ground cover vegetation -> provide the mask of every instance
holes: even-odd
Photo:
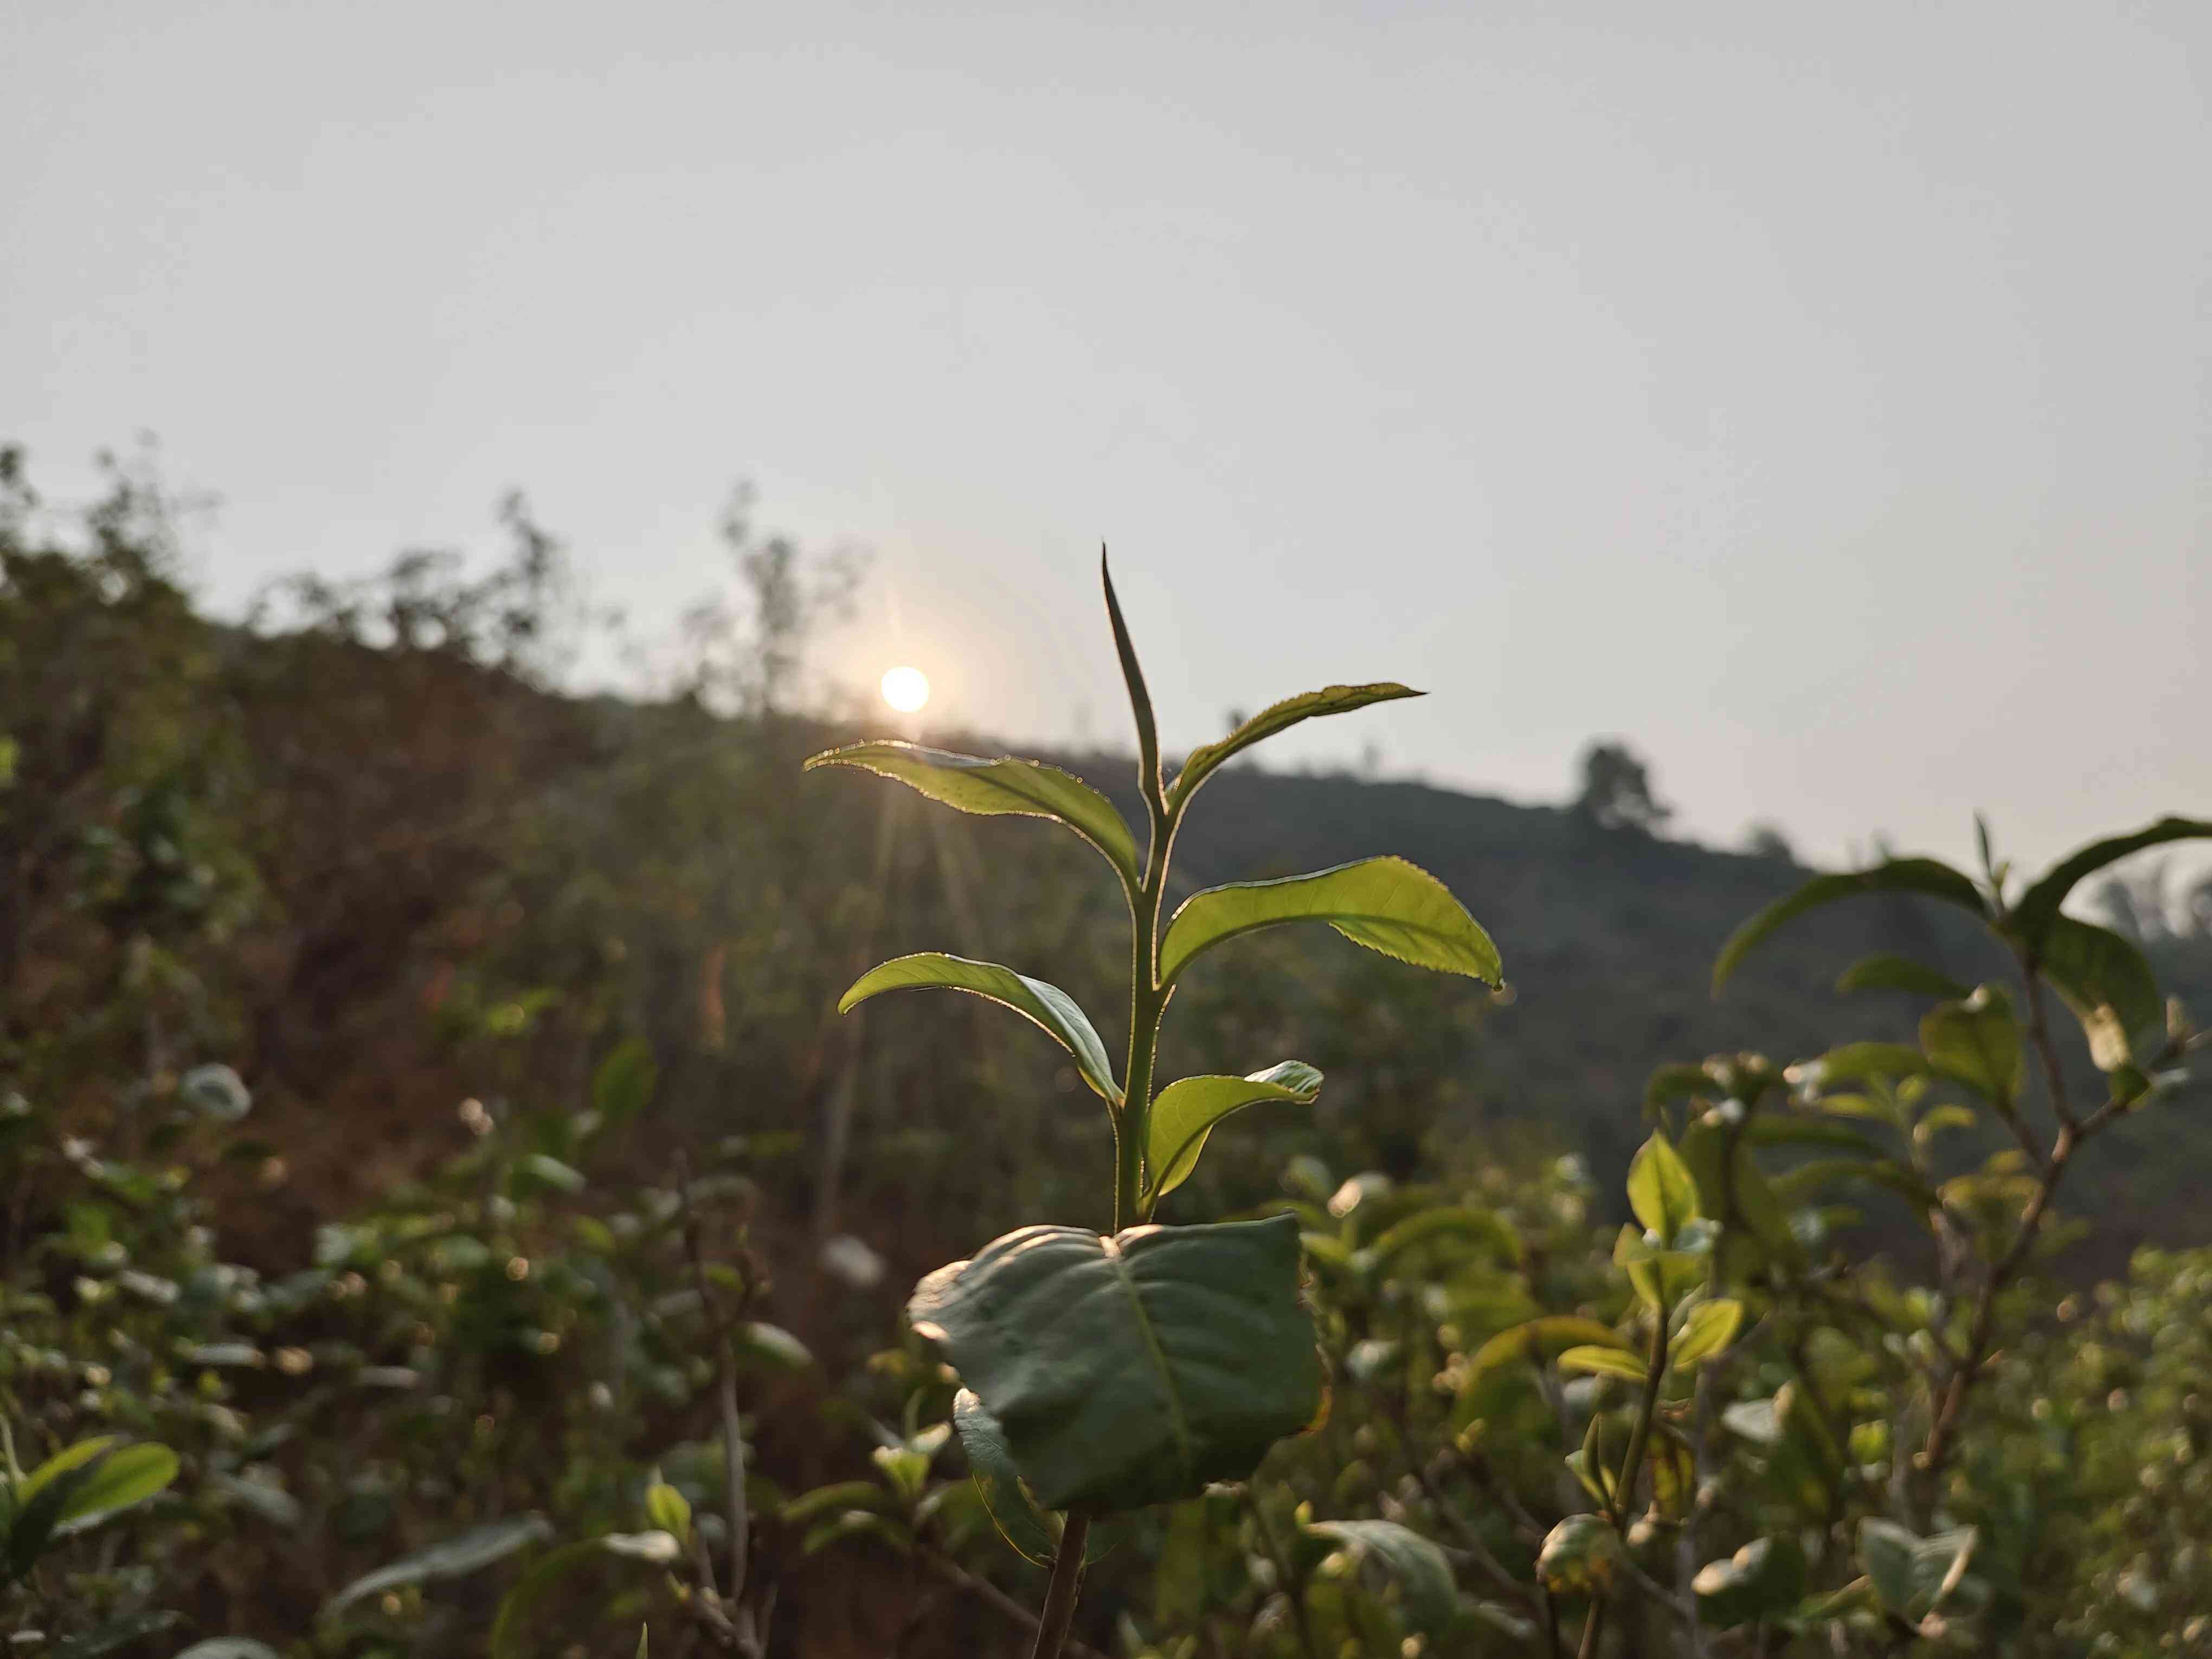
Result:
[[[1358,1659],[1361,1655],[2212,1654],[2212,1256],[2188,1197],[2209,1166],[2193,1066],[2208,951],[2194,909],[2123,860],[2212,834],[2185,817],[2124,832],[2043,871],[1889,856],[1834,876],[1668,842],[1642,763],[1604,745],[1590,799],[1550,814],[1399,784],[1258,771],[1250,747],[1293,722],[1386,709],[1405,687],[1336,686],[1285,702],[1177,756],[1146,696],[1135,641],[1106,589],[1139,753],[1035,763],[872,738],[805,692],[805,643],[853,579],[732,517],[732,594],[707,605],[651,696],[564,694],[559,669],[582,629],[557,543],[515,501],[491,574],[415,556],[372,582],[292,586],[246,627],[200,614],[179,581],[172,502],[131,465],[82,513],[40,503],[12,453],[0,473],[0,1623],[28,1656],[1096,1655],[1149,1659]]]

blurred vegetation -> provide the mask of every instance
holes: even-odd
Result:
[[[416,554],[367,582],[288,584],[242,623],[198,611],[180,580],[174,501],[129,462],[87,509],[43,503],[15,452],[0,457],[0,1395],[9,1479],[0,1616],[21,1654],[164,1656],[232,1635],[289,1655],[605,1654],[715,1650],[700,1594],[743,1527],[776,1655],[1024,1653],[1043,1574],[1002,1547],[946,1425],[954,1383],[897,1316],[915,1274],[1032,1218],[1109,1224],[1093,1180],[1111,1136],[1059,1051],[975,1006],[831,1011],[871,962],[927,945],[1051,967],[1115,1047],[1118,895],[1084,847],[798,767],[861,728],[804,694],[808,632],[836,618],[857,570],[731,520],[732,597],[702,603],[647,697],[574,696],[566,669],[597,631],[557,543],[517,499],[501,514],[510,553],[489,573]],[[1291,1208],[1302,1217],[1333,1388],[1326,1425],[1279,1448],[1251,1482],[1133,1518],[1091,1577],[1079,1639],[1127,1657],[1543,1653],[1547,1618],[1576,1637],[1593,1591],[1620,1602],[1606,1653],[2212,1653],[2212,1413],[2203,1385],[2212,1283],[2198,1192],[2212,1152],[2200,1100],[2185,1091],[2118,1120],[2069,1180],[2066,1218],[1998,1297],[1999,1337],[1941,1482],[1905,1493],[1927,1354],[1962,1313],[1946,1280],[2001,1254],[2020,1207],[2002,1123],[1891,1079],[1883,1158],[1944,1188],[1966,1219],[1949,1243],[1899,1182],[1794,1186],[1793,1228],[1860,1307],[1829,1316],[1795,1290],[1665,1402],[1689,1470],[1613,1532],[1556,1529],[1602,1511],[1562,1460],[1627,1439],[1620,1382],[1500,1339],[1534,1317],[1575,1318],[1634,1341],[1636,1294],[1613,1255],[1654,1066],[1709,1054],[1817,1057],[1848,1038],[1911,1042],[1926,1000],[1894,989],[1840,1000],[1833,978],[1854,957],[1900,950],[1972,986],[2006,964],[1967,922],[1897,895],[1822,915],[1774,943],[1717,1003],[1709,965],[1731,927],[1803,878],[1775,840],[1746,857],[1656,838],[1663,812],[1642,762],[1613,750],[1578,805],[1531,810],[1407,784],[1229,767],[1179,847],[1186,887],[1401,852],[1465,896],[1506,953],[1511,1000],[1354,952],[1254,944],[1192,969],[1173,1010],[1173,1040],[1195,1070],[1297,1051],[1328,1077],[1316,1107],[1245,1113],[1163,1210],[1172,1219]],[[2101,897],[2190,1006],[2212,994],[2212,902],[2137,873]],[[1913,1526],[1895,1607],[1862,1559],[1866,1520]],[[1676,1128],[1741,1097],[1729,1060],[1670,1106]],[[1138,815],[1126,757],[1060,757]],[[1776,1120],[1863,1127],[1774,1082]],[[2057,1056],[2070,1085],[2102,1087],[2085,1042]],[[1763,1154],[1783,1182],[1808,1156],[1784,1139]]]

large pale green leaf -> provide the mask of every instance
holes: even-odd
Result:
[[[1075,1001],[1058,988],[1000,966],[935,952],[922,952],[896,958],[869,970],[846,992],[838,1005],[841,1014],[882,992],[908,988],[950,988],[982,996],[1024,1015],[1056,1038],[1071,1054],[1087,1083],[1108,1102],[1118,1104],[1121,1097],[1103,1041]]]
[[[1844,994],[1875,990],[1899,991],[1946,999],[1964,998],[1971,988],[1934,969],[1899,954],[1881,953],[1863,957],[1850,965],[1839,977],[1835,988]]]
[[[1449,1559],[1437,1543],[1401,1524],[1385,1520],[1352,1520],[1315,1522],[1304,1528],[1310,1534],[1334,1541],[1364,1559],[1382,1565],[1401,1588],[1402,1610],[1407,1625],[1432,1638],[1442,1637],[1456,1622],[1459,1609],[1455,1580]]]
[[[1187,801],[1212,772],[1242,750],[1308,719],[1349,712],[1383,702],[1425,695],[1395,682],[1353,685],[1334,685],[1280,701],[1242,722],[1225,738],[1197,749],[1188,756],[1170,793],[1171,805]]]
[[[1655,1132],[1632,1158],[1626,1187],[1632,1210],[1647,1231],[1656,1235],[1662,1244],[1671,1243],[1681,1228],[1699,1215],[1698,1187],[1692,1172],[1663,1133]]]
[[[2090,843],[2060,862],[2025,892],[2008,918],[2010,927],[2033,951],[2039,951],[2050,927],[2072,890],[2083,878],[2137,851],[2179,840],[2212,838],[2212,822],[2168,817],[2131,834]]]
[[[971,814],[1036,816],[1053,819],[1072,829],[1106,856],[1129,884],[1139,883],[1142,872],[1132,831],[1106,797],[1069,773],[1040,763],[1009,757],[988,759],[889,740],[864,743],[824,751],[805,761],[806,769],[831,765],[855,766],[904,782],[929,798]]]
[[[1984,985],[1963,1000],[1940,1004],[1923,1016],[1920,1024],[1921,1046],[1936,1072],[1997,1103],[2008,1105],[2018,1097],[2024,1073],[2022,1033],[2008,997],[1996,987]]]
[[[1153,1103],[1148,1123],[1146,1164],[1151,1184],[1148,1202],[1156,1200],[1187,1179],[1195,1167],[1212,1127],[1228,1115],[1248,1106],[1265,1103],[1311,1104],[1322,1084],[1321,1072],[1302,1061],[1288,1060],[1243,1078],[1208,1075],[1182,1079],[1163,1089]]]
[[[1160,982],[1171,985],[1194,956],[1220,942],[1260,928],[1300,921],[1325,921],[1353,942],[1413,965],[1466,975],[1494,986],[1503,982],[1501,961],[1489,936],[1441,883],[1404,859],[1379,857],[1283,879],[1228,884],[1199,892],[1177,908],[1161,945]]]
[[[994,1241],[973,1259],[938,1269],[918,1285],[907,1310],[916,1332],[935,1341],[1001,1426],[1012,1459],[1042,1508],[1114,1510],[1190,1497],[1211,1481],[1246,1477],[1272,1443],[1311,1423],[1320,1408],[1322,1376],[1311,1319],[1299,1296],[1299,1224],[1286,1214],[1260,1221],[1175,1228],[1143,1226],[1106,1238],[1076,1227],[1030,1226]]]
[[[1804,914],[1843,899],[1875,893],[1917,894],[1954,903],[1986,920],[1986,910],[1980,891],[1968,877],[1941,861],[1925,858],[1894,860],[1864,872],[1816,876],[1790,894],[1765,907],[1743,923],[1724,944],[1714,967],[1712,986],[1717,994],[1750,951],[1778,929]]]
[[[501,1560],[550,1536],[551,1529],[541,1516],[526,1516],[485,1523],[369,1572],[348,1585],[325,1605],[325,1613],[334,1613],[361,1599],[405,1586],[465,1576]]]
[[[2162,1030],[2166,1008],[2153,971],[2142,951],[2126,938],[2109,929],[2061,915],[2050,921],[2039,957],[2041,969],[2082,1024],[2097,1065],[2107,1072],[2132,1062],[2136,1039]]]

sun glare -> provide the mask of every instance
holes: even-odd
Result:
[[[882,677],[879,687],[884,702],[895,711],[909,714],[918,712],[927,703],[930,695],[929,681],[921,671],[912,666],[900,665],[887,670]]]

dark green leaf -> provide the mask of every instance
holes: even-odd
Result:
[[[1648,1081],[1644,1097],[1645,1107],[1654,1109],[1684,1097],[1718,1100],[1726,1091],[1718,1079],[1705,1066],[1684,1063],[1666,1063],[1656,1068]]]
[[[464,1576],[493,1564],[550,1536],[551,1529],[542,1518],[528,1515],[486,1523],[379,1568],[349,1583],[326,1604],[324,1612],[330,1614],[364,1597],[392,1589]]]
[[[1964,1000],[1940,1004],[1923,1017],[1919,1030],[1923,1048],[1934,1071],[1996,1103],[2006,1106],[2017,1098],[2024,1073],[2022,1033],[2006,995],[1997,988],[1984,985]]]
[[[1937,970],[1899,955],[1884,953],[1865,957],[1847,968],[1837,981],[1836,990],[1844,994],[1875,990],[1898,991],[1945,999],[1963,999],[1971,988]]]
[[[1152,1202],[1182,1182],[1194,1169],[1212,1127],[1226,1116],[1247,1106],[1266,1102],[1310,1104],[1317,1096],[1322,1074],[1304,1061],[1289,1060],[1244,1078],[1215,1075],[1186,1078],[1168,1085],[1155,1099],[1149,1118],[1146,1166],[1151,1184],[1149,1200]]]
[[[1058,1545],[1055,1532],[1024,1485],[1000,1425],[971,1389],[962,1389],[953,1403],[953,1420],[967,1455],[974,1480],[990,1518],[1009,1546],[1036,1565],[1049,1565]]]
[[[1902,1617],[1913,1602],[1916,1588],[1914,1557],[1921,1540],[1908,1529],[1878,1517],[1863,1519],[1858,1532],[1859,1559],[1885,1608]]]
[[[1192,751],[1170,791],[1170,804],[1179,805],[1189,799],[1212,772],[1240,751],[1308,719],[1349,712],[1382,702],[1423,696],[1419,692],[1394,682],[1354,685],[1334,685],[1285,699],[1244,720],[1225,738]]]
[[[53,1535],[66,1504],[96,1475],[100,1460],[109,1454],[105,1442],[98,1445],[88,1456],[77,1456],[88,1443],[80,1443],[37,1470],[16,1493],[16,1501],[6,1541],[8,1574],[12,1580],[26,1577]],[[76,1460],[58,1469],[53,1465],[74,1455]]]
[[[1747,1624],[1791,1608],[1804,1594],[1807,1580],[1807,1559],[1793,1535],[1785,1534],[1753,1540],[1729,1558],[1707,1564],[1692,1581],[1700,1618],[1719,1629]]]
[[[1633,1158],[1627,1177],[1627,1194],[1632,1212],[1648,1231],[1656,1235],[1662,1244],[1670,1243],[1684,1225],[1699,1215],[1698,1194],[1692,1174],[1663,1133],[1655,1132]]]
[[[1500,960],[1490,938],[1440,882],[1403,859],[1382,856],[1279,880],[1226,884],[1197,893],[1177,909],[1161,943],[1160,984],[1171,985],[1194,957],[1216,944],[1261,928],[1300,921],[1324,921],[1357,944],[1414,965],[1466,975],[1494,986],[1503,982]]]
[[[988,759],[887,740],[864,743],[825,751],[806,760],[805,769],[833,765],[852,765],[904,782],[933,800],[975,815],[1020,815],[1046,817],[1067,825],[1104,855],[1128,884],[1135,885],[1142,878],[1134,841],[1124,819],[1107,799],[1079,778],[1052,766],[1011,757]]]
[[[114,1618],[88,1632],[58,1643],[47,1650],[51,1659],[92,1659],[117,1651],[148,1636],[164,1631],[180,1622],[180,1615],[172,1611],[143,1611]]]
[[[1458,1611],[1456,1584],[1449,1560],[1436,1543],[1404,1526],[1385,1520],[1356,1520],[1315,1522],[1304,1530],[1348,1548],[1355,1554],[1383,1565],[1401,1587],[1406,1623],[1432,1638],[1444,1634],[1456,1620]]]
[[[532,1563],[501,1601],[489,1640],[490,1659],[532,1659],[544,1651],[544,1644],[530,1640],[528,1627],[532,1615],[556,1588],[612,1558],[641,1561],[651,1565],[666,1565],[680,1553],[677,1540],[669,1531],[658,1531],[638,1534],[611,1534],[574,1542],[554,1550]]]
[[[2138,946],[2114,931],[2061,915],[2049,923],[2039,959],[2042,970],[2082,1024],[2096,1065],[2108,1073],[2133,1060],[2136,1040],[2163,1030],[2166,1007],[2149,963]]]
[[[1522,1244],[1515,1231],[1492,1211],[1468,1206],[1446,1205],[1424,1208],[1389,1227],[1370,1243],[1354,1254],[1353,1264],[1362,1271],[1391,1270],[1409,1255],[1419,1261],[1449,1253],[1455,1257],[1463,1257],[1470,1247],[1488,1252],[1510,1263],[1521,1261]]]
[[[634,1118],[649,1103],[658,1084],[658,1069],[650,1043],[641,1036],[632,1036],[617,1044],[595,1070],[592,1085],[592,1104],[605,1128],[616,1128]]]
[[[915,1329],[943,1346],[951,1363],[1000,1424],[1013,1459],[1042,1508],[1127,1509],[1194,1495],[1209,1481],[1244,1478],[1273,1443],[1310,1424],[1321,1407],[1321,1372],[1311,1318],[1300,1298],[1298,1223],[1286,1214],[1261,1221],[1176,1228],[1139,1227],[1109,1239],[1075,1227],[1025,1227],[925,1278],[908,1304]]]
[[[2136,852],[2178,840],[2212,838],[2212,822],[2168,817],[2130,835],[2092,842],[2062,861],[2026,891],[2008,918],[2010,927],[2033,951],[2039,953],[2050,927],[2072,890],[2084,877]]]
[[[1905,1045],[1887,1042],[1865,1042],[1846,1044],[1829,1051],[1802,1068],[1815,1087],[1877,1079],[1890,1079],[1926,1075],[1929,1070],[1929,1060],[1921,1051]]]
[[[1875,893],[1918,894],[1958,905],[1986,920],[1986,910],[1981,894],[1969,878],[1939,860],[1923,857],[1893,860],[1865,872],[1819,876],[1753,915],[1726,941],[1716,962],[1711,985],[1717,994],[1744,957],[1755,946],[1787,923],[1814,909],[1843,899]]]
[[[1118,1104],[1121,1097],[1102,1040],[1077,1003],[1060,988],[996,964],[964,959],[938,952],[923,952],[896,958],[868,971],[845,993],[838,1006],[841,1014],[882,992],[907,988],[950,988],[982,996],[1025,1016],[1056,1038],[1075,1060],[1079,1070],[1093,1089],[1110,1103]]]

